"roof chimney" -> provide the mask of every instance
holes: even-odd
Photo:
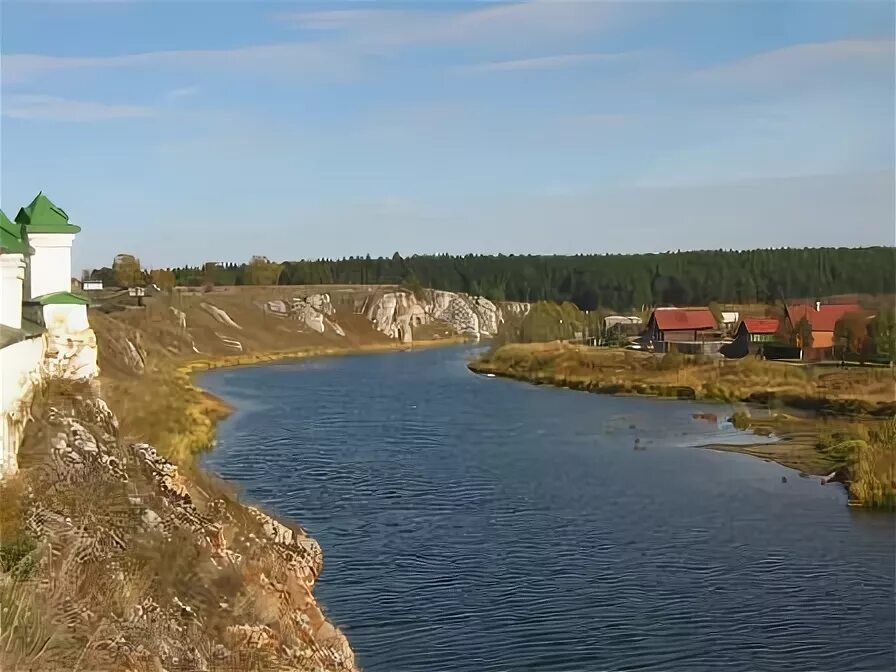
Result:
[[[821,303],[820,301],[816,301],[815,304],[815,308],[816,312],[818,312],[820,311]]]

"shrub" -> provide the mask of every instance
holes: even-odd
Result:
[[[659,363],[659,368],[662,370],[677,370],[683,367],[685,363],[685,357],[676,350],[671,350],[662,357]]]
[[[749,429],[751,422],[749,414],[743,411],[737,411],[728,419],[736,429],[741,430]]]
[[[35,555],[36,545],[34,540],[26,536],[19,536],[11,541],[0,545],[0,569],[18,579],[27,579],[33,575],[37,566]]]

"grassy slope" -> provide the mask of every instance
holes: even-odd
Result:
[[[261,309],[262,300],[293,297],[296,290],[249,288],[245,290],[147,298],[145,307],[128,306],[134,300],[121,297],[107,301],[105,310],[91,309],[90,318],[99,344],[101,394],[118,418],[122,446],[146,441],[179,466],[182,480],[196,506],[203,511],[224,501],[231,522],[224,526],[233,545],[258,525],[233,488],[199,469],[193,458],[212,444],[217,420],[230,411],[226,404],[192,385],[191,374],[194,370],[353,351],[378,351],[404,348],[375,330],[367,319],[341,307],[334,318],[346,332],[343,337],[330,330],[321,335],[287,319],[272,317]],[[93,669],[107,669],[92,647],[91,622],[67,629],[59,627],[59,599],[89,604],[92,612],[103,618],[135,608],[133,602],[149,593],[160,599],[155,577],[165,583],[163,593],[185,596],[208,585],[193,574],[208,564],[192,557],[202,549],[189,537],[170,548],[136,529],[127,528],[128,545],[121,562],[144,569],[108,595],[99,590],[103,581],[69,581],[69,573],[53,566],[37,570],[51,575],[58,588],[49,596],[31,584],[42,577],[41,573],[18,580],[8,572],[41,552],[41,544],[31,536],[26,522],[30,514],[29,488],[37,491],[40,504],[75,520],[111,517],[120,523],[119,511],[128,509],[130,492],[101,478],[87,484],[43,484],[49,442],[43,407],[76,405],[89,391],[54,385],[34,409],[35,418],[20,456],[21,474],[0,483],[0,609],[16,605],[16,612],[3,611],[2,624],[14,622],[18,627],[0,629],[0,669],[16,669],[20,665],[47,665],[51,659],[66,670],[79,661]],[[232,577],[232,585],[215,587],[235,608],[225,614],[208,611],[205,629],[182,639],[201,648],[232,624],[266,622],[280,635],[293,626],[276,615],[287,600],[290,614],[303,613],[314,627],[327,627],[317,606],[305,599],[302,585],[293,586],[282,599],[271,596],[254,575]],[[222,323],[201,307],[203,301],[224,310],[239,327]],[[434,345],[459,341],[445,334],[445,325],[429,325]],[[130,488],[142,491],[153,490],[140,473],[131,474]],[[244,351],[237,353],[225,345],[220,335],[240,340]],[[245,555],[252,553],[274,563],[260,544],[251,549],[238,549]],[[171,305],[187,315],[187,330],[183,329]],[[266,565],[267,576],[277,569]]]
[[[245,287],[213,292],[152,297],[142,309],[131,307],[106,314],[92,310],[90,320],[97,335],[103,394],[120,420],[123,436],[129,440],[150,442],[170,458],[187,465],[192,455],[208,447],[213,439],[215,421],[230,410],[224,403],[192,385],[189,374],[198,370],[349,352],[406,349],[376,330],[367,319],[339,303],[333,319],[344,329],[345,337],[328,329],[322,335],[288,319],[275,317],[262,310],[261,302],[276,298],[285,299],[324,288],[265,288]],[[437,340],[417,340],[414,347],[458,343],[461,339],[448,333],[448,325],[430,325],[415,336],[423,338],[437,336]],[[239,327],[221,323],[201,307],[205,302],[225,311]],[[226,346],[220,336],[239,340],[244,349],[240,353]],[[345,301],[369,293],[363,288],[343,291]],[[186,314],[187,330],[182,330],[172,307]],[[140,367],[127,343],[134,344],[143,363]]]
[[[750,359],[728,362],[699,364],[689,360],[664,360],[645,353],[588,348],[558,343],[505,345],[471,366],[474,371],[602,393],[633,394],[718,401],[762,403],[772,411],[768,418],[754,417],[744,421],[761,431],[773,431],[786,439],[771,446],[729,446],[724,448],[763,457],[809,473],[826,474],[840,472],[850,480],[850,496],[855,504],[896,507],[896,431],[894,427],[894,370],[870,368],[841,369],[821,367],[811,370],[801,366]]]

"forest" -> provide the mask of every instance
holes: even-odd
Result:
[[[584,311],[605,307],[623,310],[659,305],[705,305],[711,302],[738,303],[775,303],[785,298],[809,298],[851,293],[883,294],[895,291],[896,247],[870,247],[866,248],[788,248],[739,251],[693,251],[647,254],[599,254],[564,256],[508,255],[419,255],[403,257],[396,253],[390,258],[353,257],[338,259],[274,262],[264,257],[254,257],[247,263],[213,264],[152,271],[152,277],[169,278],[168,282],[186,286],[264,284],[296,285],[319,284],[396,284],[412,289],[427,287],[480,295],[496,300],[572,302]],[[114,284],[116,280],[115,268],[95,269],[89,276]]]

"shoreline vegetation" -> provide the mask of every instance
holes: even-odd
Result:
[[[829,480],[842,481],[848,489],[850,505],[896,510],[896,400],[894,396],[894,371],[889,368],[856,367],[844,371],[831,366],[812,369],[797,365],[751,359],[711,363],[679,355],[661,357],[618,349],[596,349],[556,341],[551,343],[505,344],[467,365],[472,372],[596,393],[732,403],[740,406],[729,420],[738,428],[781,438],[775,444],[715,445],[709,448],[747,454]]]

